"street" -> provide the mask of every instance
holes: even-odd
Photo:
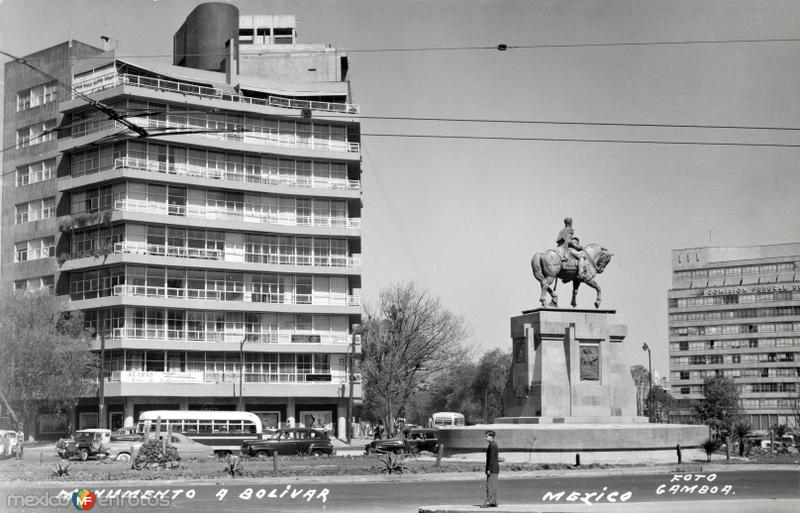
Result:
[[[483,498],[483,482],[481,478],[463,479],[446,476],[427,475],[428,481],[407,481],[420,476],[405,476],[396,482],[337,479],[310,481],[293,479],[271,479],[241,483],[228,480],[216,483],[180,481],[128,485],[104,483],[96,486],[84,485],[97,495],[98,510],[137,511],[143,506],[179,507],[199,512],[223,510],[233,512],[257,511],[286,512],[324,511],[329,512],[417,512],[421,506],[440,504],[459,506],[479,505]],[[620,511],[633,510],[636,503],[668,503],[678,501],[706,501],[709,512],[721,511],[718,501],[752,500],[797,499],[800,489],[797,470],[727,470],[716,473],[676,475],[666,473],[613,475],[611,468],[608,474],[596,471],[583,475],[577,474],[541,477],[531,476],[520,478],[500,475],[500,495],[502,505],[563,505],[575,510],[597,505],[618,506]],[[68,505],[66,497],[59,503],[58,494],[64,490],[63,498],[75,488],[53,485],[1,489],[3,511],[49,511],[51,506]]]

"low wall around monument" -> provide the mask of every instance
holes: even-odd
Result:
[[[472,426],[443,428],[439,430],[439,443],[444,445],[445,455],[485,451],[486,443],[484,436],[485,430],[493,430],[496,434],[495,440],[503,452],[548,452],[635,451],[674,450],[678,444],[683,448],[698,447],[708,436],[708,427],[703,425],[655,424],[627,424],[623,425],[605,424],[490,424]]]

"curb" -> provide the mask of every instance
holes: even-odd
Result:
[[[154,480],[123,480],[95,481],[91,483],[107,488],[126,486],[166,486],[190,481],[200,485],[243,485],[274,484],[292,482],[337,484],[346,483],[394,482],[410,483],[433,480],[438,481],[483,480],[486,475],[482,472],[436,472],[420,474],[383,475],[376,474],[356,475],[263,477],[256,479],[222,478]],[[527,479],[537,477],[588,477],[612,474],[619,475],[678,473],[673,465],[664,466],[593,469],[563,469],[508,472],[502,473],[502,479]],[[756,471],[777,470],[800,471],[800,465],[792,465],[778,464],[774,465],[754,464],[721,465],[713,463],[702,468],[707,473],[729,470]],[[57,485],[65,488],[82,487],[88,486],[86,481],[20,481],[0,482],[0,490],[8,488],[18,489]]]

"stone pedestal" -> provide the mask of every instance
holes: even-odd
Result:
[[[530,423],[577,423],[564,419],[581,418],[581,423],[640,422],[647,420],[636,419],[635,387],[625,358],[623,342],[627,334],[627,326],[619,321],[613,310],[537,309],[511,318],[511,336],[513,343],[512,385],[506,392],[504,399],[505,410],[509,417],[528,418]]]

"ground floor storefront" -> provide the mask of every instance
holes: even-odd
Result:
[[[281,427],[311,427],[325,431],[332,437],[345,438],[347,398],[281,397],[245,397],[244,410],[260,416],[263,429],[275,429]],[[106,426],[112,430],[134,426],[142,412],[153,410],[186,410],[237,411],[237,400],[233,398],[169,397],[154,397],[134,396],[109,398],[105,404]],[[38,414],[34,438],[39,439],[54,439],[68,435],[76,430],[95,428],[99,427],[99,411],[97,399],[80,401],[73,411],[59,414],[42,411]]]

